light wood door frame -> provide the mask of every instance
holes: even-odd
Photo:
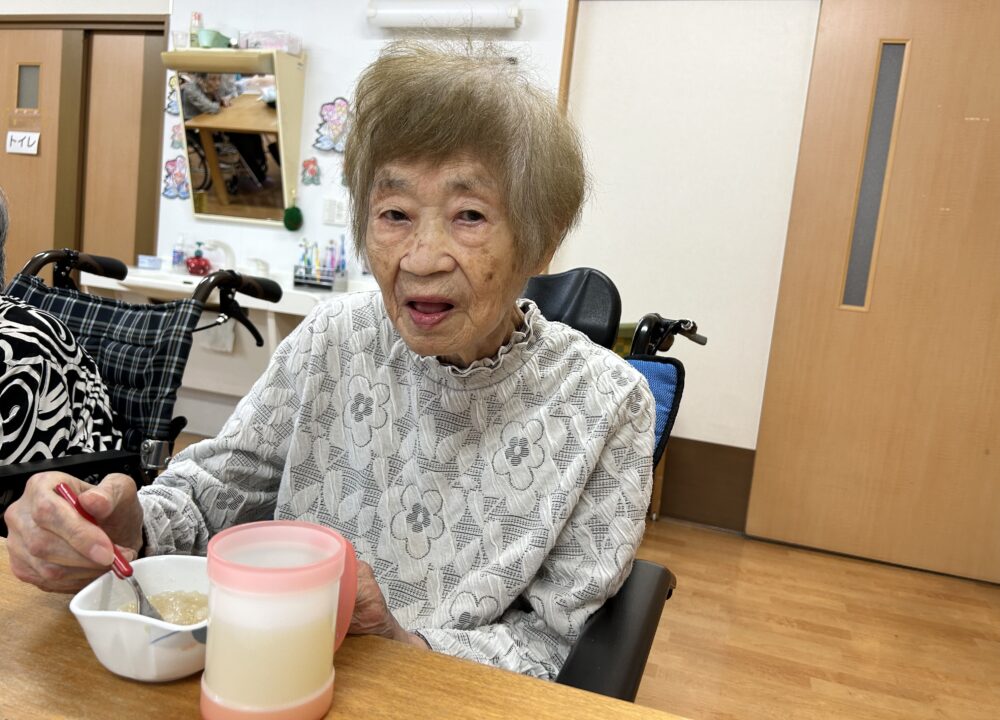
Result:
[[[10,206],[10,226],[5,251],[7,260],[6,279],[13,276],[33,254],[57,243],[61,246],[76,248],[79,191],[80,131],[80,108],[83,84],[84,39],[82,30],[49,29],[39,29],[44,33],[23,44],[13,40],[0,49],[0,63],[7,65],[2,70],[5,74],[15,73],[14,66],[36,64],[40,66],[38,96],[37,128],[40,134],[38,155],[0,155],[0,184],[4,184]],[[17,103],[17,78],[10,74],[11,81],[0,101],[0,130],[6,138]],[[19,29],[0,24],[0,32]],[[58,48],[57,61],[50,54],[53,48]]]
[[[165,79],[160,54],[167,46],[163,35],[145,31],[116,29],[90,31],[86,37],[89,46],[86,85],[88,95],[83,145],[82,170],[83,175],[80,238],[80,250],[115,257],[131,265],[136,265],[138,254],[156,254],[160,182],[161,142],[163,136]]]
[[[96,15],[72,14],[4,15],[0,12],[0,30],[63,30],[63,73],[73,74],[74,82],[62,85],[59,118],[47,135],[58,139],[58,169],[54,172],[57,204],[52,212],[54,219],[51,246],[82,249],[83,213],[86,189],[85,185],[87,120],[80,111],[88,105],[86,91],[89,82],[88,51],[89,33],[102,31],[121,32],[140,32],[155,36],[145,47],[140,150],[135,198],[137,211],[134,223],[136,243],[132,258],[123,258],[134,262],[134,253],[155,253],[159,203],[161,148],[165,75],[160,64],[159,52],[166,47],[170,15]],[[12,235],[8,242],[7,277],[12,276],[32,253],[20,252],[21,244],[17,237],[17,216],[12,218]]]
[[[972,1],[944,4],[914,0],[825,0],[821,12],[768,371],[747,526],[751,535],[1000,583],[1000,297],[996,273],[1000,257],[1000,143],[990,123],[1000,120],[1000,96],[994,88],[1000,69],[1000,51],[984,34],[1000,22],[1000,5]],[[886,43],[908,43],[882,194],[866,301],[857,307],[844,307],[844,285],[881,47]]]

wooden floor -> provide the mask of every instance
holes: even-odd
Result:
[[[678,587],[664,611],[636,702],[697,720],[784,718],[924,718],[974,720],[1000,718],[1000,587],[753,540],[726,533],[663,519],[649,523],[639,556],[667,565],[678,577]]]
[[[1000,720],[1000,587],[749,539],[737,535],[663,519],[649,523],[639,556],[668,566],[678,578],[678,588],[665,608],[636,702],[696,720],[829,719]],[[179,447],[201,438],[185,434],[179,440]]]
[[[204,436],[183,432],[181,432],[175,441],[173,451],[175,455],[186,447],[199,441],[205,439]]]

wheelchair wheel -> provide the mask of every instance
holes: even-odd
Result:
[[[190,181],[193,191],[206,191],[210,189],[212,184],[211,176],[208,169],[204,151],[199,142],[193,142],[190,136],[188,138],[188,150]]]

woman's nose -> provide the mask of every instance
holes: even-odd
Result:
[[[417,275],[429,275],[442,272],[448,272],[454,269],[455,261],[451,251],[451,243],[448,234],[441,224],[436,223],[422,223],[415,229],[410,250],[404,256],[400,264],[402,270]]]

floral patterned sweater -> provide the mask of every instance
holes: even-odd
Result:
[[[154,484],[141,490],[148,553],[205,553],[210,535],[230,525],[263,519],[305,519],[332,527],[353,542],[359,558],[370,563],[391,611],[403,627],[418,633],[437,651],[544,678],[554,679],[587,618],[624,583],[641,538],[651,489],[654,403],[644,378],[621,359],[563,324],[547,321],[531,301],[519,301],[526,321],[497,355],[462,370],[410,351],[389,321],[379,293],[356,293],[319,305],[279,347],[268,368],[216,437],[182,451]]]

